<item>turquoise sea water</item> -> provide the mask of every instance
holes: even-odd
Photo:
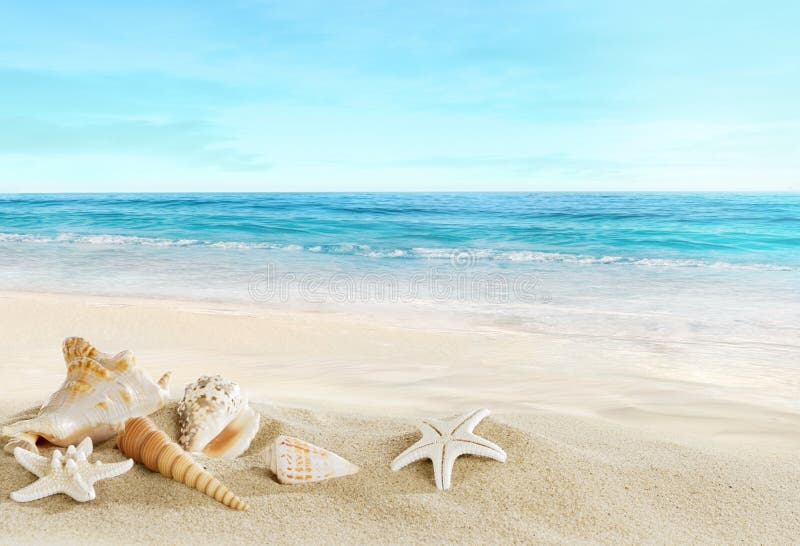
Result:
[[[91,293],[201,299],[315,307],[356,303],[361,305],[478,315],[526,329],[592,332],[612,335],[683,336],[709,335],[785,341],[800,322],[800,194],[624,193],[587,193],[281,194],[112,194],[0,195],[0,289]]]
[[[68,249],[90,245],[130,249],[137,247],[170,247],[186,254],[197,248],[233,249],[259,251],[283,250],[304,253],[365,257],[377,260],[424,260],[442,258],[454,249],[473,251],[479,258],[498,263],[557,262],[592,264],[627,264],[657,267],[712,267],[795,268],[800,266],[800,194],[583,193],[351,194],[112,194],[0,195],[0,244],[50,245]]]

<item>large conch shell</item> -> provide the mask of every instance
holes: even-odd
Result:
[[[181,434],[178,443],[186,450],[192,452],[200,452],[209,457],[233,459],[246,451],[258,431],[260,420],[259,414],[249,407],[247,399],[242,393],[239,385],[217,376],[203,376],[186,387],[184,396],[177,407]]]
[[[67,377],[59,389],[44,403],[36,417],[3,427],[2,434],[13,438],[5,447],[6,452],[13,452],[14,447],[22,447],[38,454],[36,442],[41,437],[58,446],[63,447],[76,444],[89,436],[95,445],[105,441],[118,433],[126,419],[149,414],[161,408],[167,401],[169,393],[167,388],[170,374],[165,373],[156,384],[147,374],[135,366],[135,358],[132,352],[125,351],[112,355],[101,352],[84,339],[77,337],[71,337],[64,340],[62,348],[67,368]]]
[[[267,466],[276,477],[281,484],[296,484],[316,482],[357,473],[360,468],[332,452],[297,438],[280,435],[267,448],[264,454]]]
[[[178,445],[174,442],[147,417],[140,417],[127,420],[123,431],[118,435],[117,446],[122,453],[151,470],[156,471],[165,476],[199,491],[232,508],[239,510],[248,510],[249,506],[209,473]]]

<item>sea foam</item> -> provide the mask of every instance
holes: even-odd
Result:
[[[256,250],[273,250],[295,252],[303,251],[318,254],[350,255],[376,259],[413,259],[429,261],[452,261],[457,265],[461,263],[471,265],[482,263],[557,263],[583,265],[623,265],[653,268],[704,268],[734,270],[793,271],[800,270],[789,265],[761,263],[737,263],[718,260],[705,260],[681,258],[640,257],[611,255],[594,255],[524,250],[506,250],[479,248],[437,248],[421,247],[376,249],[370,245],[357,243],[317,244],[307,245],[252,241],[216,241],[192,239],[176,239],[105,234],[87,235],[64,233],[53,236],[19,233],[0,233],[0,243],[29,244],[37,245],[48,244],[110,246],[200,248],[247,251]]]

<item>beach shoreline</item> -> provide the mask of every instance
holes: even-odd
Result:
[[[318,312],[235,303],[0,291],[0,326],[6,334],[0,344],[4,357],[0,377],[15,386],[12,401],[33,405],[54,391],[64,378],[59,345],[64,338],[80,334],[108,352],[131,349],[141,365],[153,378],[172,370],[171,398],[181,398],[184,386],[203,374],[219,373],[245,384],[251,400],[301,408],[356,412],[374,416],[394,415],[414,418],[460,412],[485,405],[496,412],[575,415],[628,426],[659,438],[663,433],[675,440],[718,442],[729,446],[792,451],[800,447],[800,413],[782,398],[770,398],[756,385],[743,385],[746,377],[715,385],[713,373],[692,378],[676,367],[680,358],[695,361],[716,348],[697,346],[689,353],[668,354],[666,345],[648,348],[607,340],[526,332],[489,325],[427,317],[414,318],[327,311]],[[799,378],[790,369],[782,380],[790,385]]]
[[[737,385],[710,388],[708,383],[681,381],[655,367],[630,368],[624,361],[658,357],[658,352],[626,354],[627,346],[420,317],[413,322],[337,312],[316,312],[219,303],[4,291],[0,293],[1,381],[13,387],[0,403],[3,424],[31,414],[64,379],[60,342],[70,335],[82,335],[107,352],[132,349],[140,366],[153,378],[171,369],[170,401],[154,418],[175,439],[177,435],[175,404],[185,385],[203,374],[220,374],[242,384],[262,418],[262,428],[250,449],[236,461],[203,460],[203,464],[253,507],[249,513],[236,513],[191,490],[137,466],[127,474],[98,485],[98,499],[83,505],[61,495],[26,504],[13,503],[7,495],[33,478],[6,453],[0,454],[0,477],[7,490],[0,497],[0,537],[14,543],[99,543],[133,525],[138,532],[129,542],[204,543],[229,527],[228,543],[434,543],[695,542],[789,542],[800,533],[796,517],[800,496],[794,484],[800,444],[800,415],[785,408],[780,398],[736,402]],[[390,461],[419,437],[414,424],[419,417],[447,417],[482,406],[494,411],[475,431],[507,450],[507,463],[466,456],[456,461],[452,490],[437,492],[428,460],[392,473]],[[282,486],[269,476],[261,454],[267,442],[279,434],[295,435],[331,449],[362,467],[359,474],[320,484]],[[95,457],[106,462],[122,458],[111,440],[97,447]],[[80,529],[70,522],[80,516]],[[171,525],[160,523],[168,513]]]
[[[800,534],[800,495],[795,482],[800,450],[800,418],[780,397],[737,400],[741,379],[714,387],[709,381],[676,380],[681,369],[667,369],[670,362],[687,354],[618,341],[534,333],[429,317],[409,322],[407,318],[190,301],[4,291],[0,293],[1,381],[13,387],[0,403],[3,424],[34,414],[40,403],[64,381],[61,341],[72,334],[86,337],[104,351],[133,350],[139,366],[154,378],[171,370],[170,402],[153,417],[174,439],[178,437],[175,405],[185,385],[201,375],[218,373],[241,384],[262,416],[262,428],[247,453],[233,461],[202,459],[203,464],[253,507],[240,514],[139,466],[121,477],[99,483],[97,500],[83,505],[61,495],[25,504],[14,503],[7,494],[26,485],[34,478],[6,453],[0,454],[0,479],[7,489],[0,497],[0,538],[13,543],[99,544],[107,542],[110,533],[130,543],[264,543],[380,543],[650,543],[790,542]],[[419,437],[415,424],[419,417],[447,417],[483,406],[494,412],[475,431],[507,451],[506,464],[478,457],[461,457],[455,464],[452,490],[437,491],[429,460],[391,473],[388,463]],[[278,433],[297,436],[337,452],[361,467],[359,474],[327,482],[297,486],[278,485],[266,470],[262,451]],[[96,447],[95,458],[108,462],[122,459],[112,440]],[[690,344],[699,359],[713,349]]]

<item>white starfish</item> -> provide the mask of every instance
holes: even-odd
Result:
[[[453,464],[458,456],[468,454],[482,456],[505,462],[507,455],[500,447],[472,433],[477,424],[491,412],[487,409],[479,409],[449,421],[430,419],[423,420],[419,427],[423,437],[393,460],[391,470],[396,471],[419,459],[429,458],[433,464],[436,485],[441,490],[450,489]]]
[[[92,501],[96,496],[93,485],[96,481],[117,476],[127,472],[133,465],[133,459],[115,463],[88,462],[88,458],[93,452],[92,438],[87,437],[77,447],[69,445],[64,456],[59,449],[54,451],[50,460],[20,447],[14,449],[14,457],[20,465],[39,477],[38,481],[10,494],[13,501],[27,502],[62,492],[80,502]]]

